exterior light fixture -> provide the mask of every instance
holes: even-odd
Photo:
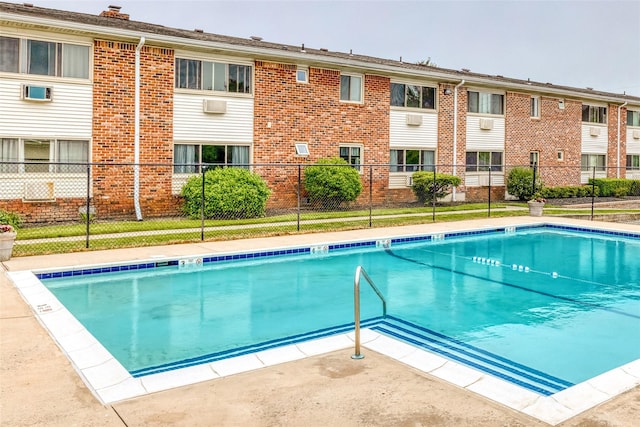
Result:
[[[452,92],[453,91],[449,88],[445,88],[444,90],[444,94],[446,95],[450,95]]]

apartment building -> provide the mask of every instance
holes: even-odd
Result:
[[[372,193],[377,205],[412,200],[411,174],[420,168],[456,174],[464,180],[453,196],[458,200],[483,199],[490,178],[497,197],[504,197],[505,165],[544,165],[546,185],[577,185],[587,181],[595,167],[598,176],[640,178],[640,98],[636,97],[420,65],[322,49],[271,43],[255,37],[245,39],[176,29],[135,21],[114,5],[99,16],[0,2],[0,208],[26,214],[30,220],[75,219],[89,194],[100,217],[130,215],[159,216],[180,209],[179,189],[198,169],[198,162],[226,165],[310,164],[323,157],[341,156],[355,166],[377,164]],[[267,181],[272,190],[271,200],[283,201],[294,197],[295,178],[284,169],[254,167]],[[87,180],[86,162],[98,163]],[[141,167],[122,168],[119,164],[133,164]]]

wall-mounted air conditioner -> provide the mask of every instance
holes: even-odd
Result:
[[[635,139],[640,139],[640,130],[633,130],[632,138],[633,137]]]
[[[422,115],[416,114],[407,114],[406,117],[406,124],[412,126],[418,126],[422,125],[423,119]]]
[[[491,119],[481,118],[479,122],[480,128],[480,129],[485,130],[492,130],[493,128],[493,119]]]
[[[227,102],[223,100],[203,100],[203,112],[211,114],[222,114],[226,113],[227,109]]]
[[[22,99],[34,101],[52,101],[52,87],[33,85],[23,84],[21,88],[21,95]]]
[[[54,182],[26,182],[24,188],[24,194],[23,199],[26,201],[50,201],[55,199],[54,194]]]
[[[590,135],[593,136],[599,136],[600,134],[600,128],[596,127],[590,127]]]

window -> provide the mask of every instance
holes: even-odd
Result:
[[[40,75],[89,79],[89,56],[90,50],[89,46],[25,39],[6,37],[0,37],[0,71]]]
[[[236,93],[251,93],[252,89],[252,67],[247,65],[230,64],[197,60],[176,58],[175,85],[176,88],[213,91],[229,92]]]
[[[532,118],[539,118],[540,116],[540,98],[537,96],[532,96],[530,100],[530,114]]]
[[[626,169],[629,170],[640,170],[640,155],[627,155],[626,158]]]
[[[247,168],[249,167],[249,146],[229,145],[199,144],[175,144],[174,149],[174,173],[196,173],[200,172],[199,163],[214,165],[213,167],[236,165]]]
[[[606,167],[606,156],[603,154],[581,154],[581,167],[583,171],[591,171],[594,167],[596,171],[605,171]]]
[[[496,171],[502,171],[502,152],[466,152],[466,172]]]
[[[350,164],[356,167],[356,169],[361,170],[360,166],[362,162],[361,152],[362,148],[361,146],[347,145],[341,145],[339,148],[339,156]]]
[[[468,94],[468,112],[473,113],[491,114],[502,115],[504,110],[504,95],[469,91]]]
[[[396,83],[391,83],[391,106],[431,109],[435,109],[435,88],[415,85]]]
[[[538,166],[539,164],[539,152],[537,151],[533,151],[531,152],[530,153],[530,167]]]
[[[640,127],[640,111],[636,111],[628,110],[627,113],[627,126],[635,126]]]
[[[308,83],[308,69],[303,67],[298,67],[297,71],[296,72],[296,82],[301,83]]]
[[[607,121],[607,108],[603,107],[587,105],[582,105],[582,121],[590,123],[600,123],[605,124]]]
[[[81,173],[85,171],[89,156],[89,143],[85,140],[62,140],[5,138],[0,141],[0,162],[24,162],[24,164],[10,164],[2,165],[0,172],[7,173],[28,172],[26,173],[45,172],[74,173]]]
[[[404,149],[392,149],[390,152],[390,172],[403,172],[426,171],[434,171],[434,166],[435,152],[432,150]]]
[[[348,75],[342,74],[340,82],[340,100],[343,101],[358,102],[362,102],[362,76]]]

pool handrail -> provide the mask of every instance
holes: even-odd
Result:
[[[362,266],[358,266],[355,271],[354,284],[354,306],[355,340],[355,353],[350,357],[353,359],[360,359],[364,358],[360,351],[360,277],[363,276],[381,300],[383,307],[383,317],[386,316],[386,299]]]

